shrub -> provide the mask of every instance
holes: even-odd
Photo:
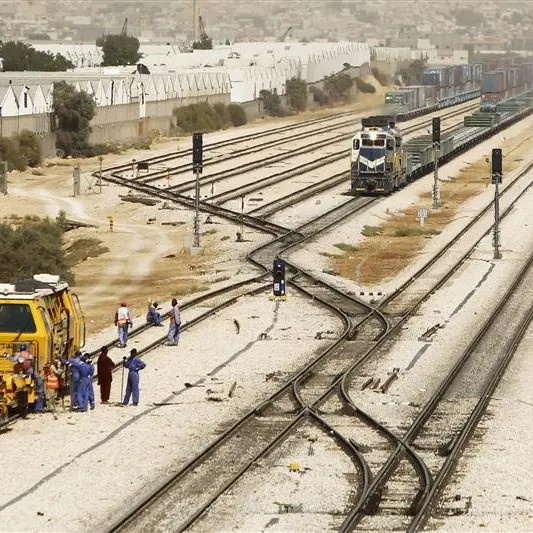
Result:
[[[351,91],[354,81],[348,74],[341,72],[328,77],[324,81],[324,90],[330,101],[346,100],[350,97]]]
[[[414,227],[416,228],[399,228],[394,231],[393,234],[394,237],[403,237],[416,236],[433,235],[437,235],[441,233],[440,231],[432,228]]]
[[[175,108],[173,112],[176,119],[177,126],[184,132],[192,133],[193,132],[203,132],[203,133],[220,129],[222,125],[220,117],[208,103],[202,103],[189,105]]]
[[[357,76],[355,79],[357,90],[363,93],[375,93],[376,91],[375,87],[371,84],[366,82]]]
[[[231,122],[235,127],[243,125],[247,123],[247,118],[245,109],[241,105],[232,103],[227,106],[227,108]]]
[[[362,230],[361,232],[363,236],[368,237],[376,236],[381,234],[381,227],[379,226],[371,226],[365,225]]]
[[[36,133],[28,130],[22,130],[17,137],[18,143],[18,148],[22,157],[26,159],[27,163],[30,167],[38,167],[42,162],[42,153],[40,141]]]
[[[333,246],[345,252],[353,252],[357,251],[357,247],[353,245],[345,243],[337,243],[333,245]]]
[[[0,239],[3,245],[0,249],[1,280],[5,282],[11,282],[43,272],[59,275],[69,283],[73,283],[74,278],[65,260],[65,255],[61,245],[64,227],[59,216],[57,222],[49,219],[40,219],[36,217],[25,217],[19,226],[14,227],[10,224],[0,224]]]
[[[321,106],[326,105],[330,102],[327,95],[321,88],[317,87],[311,87],[310,91],[313,96],[313,101],[316,103]]]
[[[8,171],[16,170],[23,171],[27,168],[27,160],[21,153],[16,143],[12,139],[5,137],[0,137],[0,160],[7,162]]]
[[[303,80],[299,78],[294,77],[286,81],[286,92],[288,99],[289,105],[293,110],[298,111],[304,111],[307,106],[307,99],[308,93],[307,84]]]
[[[381,71],[376,67],[372,67],[371,72],[372,70],[372,74],[377,81],[382,85],[385,86],[389,84],[389,76]]]
[[[267,90],[260,90],[260,97],[264,103],[264,108],[268,114],[272,116],[279,117],[286,116],[289,112],[282,106],[280,97],[277,93]]]
[[[228,108],[224,103],[214,103],[213,108],[214,110],[219,117],[220,118],[220,122],[223,128],[228,127],[231,123],[231,118],[229,113]]]

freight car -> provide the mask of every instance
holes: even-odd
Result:
[[[394,117],[371,117],[375,124],[380,124],[384,134],[393,130],[396,148],[395,152],[388,153],[385,147],[372,145],[373,151],[362,151],[363,130],[352,138],[350,166],[351,194],[358,195],[380,195],[389,194],[399,187],[428,173],[433,169],[435,153],[431,136],[426,135],[404,142],[400,131],[394,128]],[[474,116],[465,118],[464,127],[455,127],[450,131],[441,132],[441,141],[438,156],[439,164],[445,163],[454,157],[528,115],[533,113],[533,91],[514,100],[506,108],[501,110],[498,121],[482,121]],[[380,135],[380,131],[373,131],[374,138]],[[396,159],[391,158],[396,152]],[[492,118],[487,113],[486,118]]]
[[[466,64],[464,65],[428,67],[422,72],[422,85],[401,87],[398,91],[390,91],[385,94],[385,114],[395,114],[399,120],[405,120],[425,113],[461,103],[479,97],[482,74],[482,64]]]
[[[484,73],[482,77],[481,89],[480,112],[495,113],[499,105],[504,103],[529,91],[533,88],[533,64],[527,63],[505,67],[499,67]]]
[[[85,328],[83,315],[76,295],[72,293],[67,283],[60,281],[59,276],[41,274],[12,284],[0,284],[0,419],[8,415],[8,411],[23,410],[37,399],[37,379],[44,366],[52,360],[73,355],[85,343]]]

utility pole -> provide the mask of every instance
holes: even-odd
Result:
[[[101,155],[98,157],[99,161],[99,178],[98,182],[99,186],[99,192],[101,195],[102,191],[102,168],[103,156]]]
[[[200,191],[200,175],[203,169],[203,133],[193,133],[193,171],[195,175],[195,209],[194,232],[194,248],[200,248],[200,230],[199,213]]]
[[[9,194],[8,193],[8,166],[7,162],[3,162],[1,163],[0,176],[0,192],[5,195]]]
[[[79,165],[74,166],[73,175],[73,196],[75,197],[80,194],[80,169]]]
[[[499,184],[502,183],[502,149],[492,149],[492,182],[495,186],[495,196],[494,200],[495,212],[495,218],[493,234],[494,259],[501,259],[499,236]]]
[[[440,148],[440,117],[434,117],[432,123],[433,129],[432,136],[434,155],[434,172],[433,197],[433,209],[437,210],[440,206],[440,194],[438,178],[438,163]]]
[[[196,0],[193,0],[193,15],[192,19],[193,23],[193,35],[192,42],[194,43],[196,40]]]

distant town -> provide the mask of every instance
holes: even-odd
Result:
[[[396,47],[417,47],[417,39],[429,39],[432,45],[439,48],[463,49],[480,47],[486,50],[533,50],[533,2],[494,1],[480,2],[479,0],[430,2],[426,0],[375,0],[368,2],[361,0],[254,0],[221,0],[131,1],[29,0],[10,1],[0,0],[0,40],[10,40],[76,42],[95,42],[97,38],[107,34],[118,33],[124,29],[142,42],[160,42],[189,43],[197,33],[199,15],[214,44],[249,41],[367,41],[377,45]]]

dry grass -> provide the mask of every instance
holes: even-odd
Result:
[[[444,227],[454,220],[463,205],[491,185],[487,160],[488,155],[461,170],[455,178],[441,184],[441,209],[437,212],[431,211],[432,200],[430,191],[419,196],[416,207],[411,207],[396,215],[389,216],[386,222],[379,226],[364,226],[362,234],[367,238],[359,243],[356,252],[349,250],[339,256],[330,258],[331,267],[343,276],[364,285],[371,286],[392,279],[411,262],[424,247],[425,239],[440,233]],[[522,134],[505,141],[502,145],[504,156],[504,170],[507,175],[517,168],[533,147],[533,135],[525,140]],[[417,216],[419,206],[428,208],[429,216],[424,226],[420,226]]]

